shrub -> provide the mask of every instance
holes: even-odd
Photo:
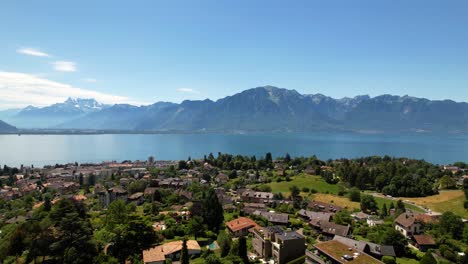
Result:
[[[382,262],[386,264],[396,264],[396,261],[394,257],[389,256],[385,256],[382,258]]]

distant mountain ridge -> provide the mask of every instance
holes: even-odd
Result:
[[[8,116],[3,118],[20,127],[31,128],[47,128],[54,127],[65,122],[87,115],[87,114],[103,110],[110,106],[98,102],[94,99],[69,98],[62,103],[58,103],[48,106],[40,108],[39,107],[29,106],[23,109],[16,110],[16,114]],[[2,117],[0,112],[0,118]]]
[[[4,122],[5,121],[0,120],[0,133],[12,133],[17,132],[17,128],[11,125]]]
[[[137,106],[121,104],[109,106],[100,104],[92,99],[81,100],[79,106],[75,107],[77,101],[69,100],[61,104],[55,104],[49,107],[41,108],[23,109],[17,114],[4,120],[22,128],[15,120],[25,115],[40,118],[48,118],[59,116],[49,128],[134,130],[143,131],[221,132],[305,132],[323,130],[332,131],[389,132],[435,132],[468,133],[468,103],[460,103],[449,100],[432,100],[407,96],[381,95],[373,98],[366,95],[349,98],[336,99],[320,94],[301,94],[296,91],[270,86],[264,86],[251,89],[214,101],[208,99],[192,101],[186,100],[179,104],[166,102],[160,102],[146,106]]]

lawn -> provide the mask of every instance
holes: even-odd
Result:
[[[360,208],[360,203],[351,201],[345,196],[340,196],[329,194],[322,193],[318,193],[311,196],[310,199],[312,199],[316,201],[334,204],[337,206],[344,208],[350,211],[359,210]]]
[[[351,211],[360,209],[360,203],[350,201],[347,196],[339,196],[330,194],[318,193],[309,196],[310,199],[322,202],[331,203],[336,205],[347,209]],[[374,197],[377,203],[379,208],[383,208],[382,207],[384,203],[388,206],[386,207],[389,208],[392,201],[396,206],[396,202],[390,199],[379,197]],[[405,202],[405,207],[413,210],[419,212],[423,211],[418,207]]]
[[[468,210],[464,209],[463,205],[464,199],[464,195],[463,191],[459,190],[452,190],[448,191],[440,191],[440,193],[436,195],[426,197],[410,198],[402,198],[402,200],[408,200],[417,204],[428,208],[436,212],[442,213],[448,211],[450,211],[465,218],[468,218]]]
[[[419,261],[415,259],[407,258],[396,258],[396,260],[397,264],[419,264]]]
[[[383,204],[386,204],[388,210],[389,207],[390,209],[390,204],[393,202],[396,207],[397,200],[394,200],[382,197],[378,197],[374,196],[379,208],[382,208]],[[420,208],[409,203],[405,202],[404,203],[406,208],[410,209],[416,212],[422,212],[424,211]],[[401,198],[401,200],[406,200],[406,198]]]
[[[266,184],[271,187],[273,193],[277,193],[280,192],[287,196],[289,195],[291,186],[295,185],[301,189],[305,187],[316,190],[316,191],[321,193],[325,193],[338,194],[338,186],[336,185],[330,184],[325,181],[319,176],[314,176],[303,174],[296,175],[298,176],[291,177],[291,181],[273,182]]]

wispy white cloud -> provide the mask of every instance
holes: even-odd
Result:
[[[31,48],[19,48],[21,49],[17,49],[17,53],[34,56],[41,57],[50,57],[50,55],[37,49]]]
[[[80,98],[93,98],[100,102],[108,104],[125,103],[137,105],[143,105],[148,103],[139,101],[123,96],[119,96],[76,87],[66,84],[53,81],[29,74],[14,72],[8,72],[0,71],[0,109],[25,107],[29,105],[38,106],[45,106],[64,101],[69,97]]]
[[[95,83],[98,81],[96,79],[92,78],[87,78],[83,79],[84,82],[91,83]]]
[[[179,88],[175,90],[179,91],[177,92],[192,93],[198,93],[200,92],[191,88]]]
[[[56,61],[54,62],[53,63],[54,68],[56,71],[67,72],[74,72],[77,70],[75,62],[67,61]]]

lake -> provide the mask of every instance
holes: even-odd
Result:
[[[219,152],[235,154],[264,156],[266,152],[271,152],[275,156],[282,156],[287,152],[294,156],[308,156],[315,155],[322,159],[351,158],[374,155],[388,155],[398,157],[407,157],[426,160],[434,163],[445,164],[460,161],[468,162],[468,135],[432,135],[424,134],[402,135],[363,134],[349,133],[315,133],[311,134],[247,134],[243,135],[225,134],[121,134],[85,135],[0,135],[0,165],[19,166],[19,164],[40,166],[51,164],[73,162],[98,162],[106,160],[143,160],[152,155],[161,160],[172,160],[185,159],[189,157],[200,158],[211,152],[215,155]]]

